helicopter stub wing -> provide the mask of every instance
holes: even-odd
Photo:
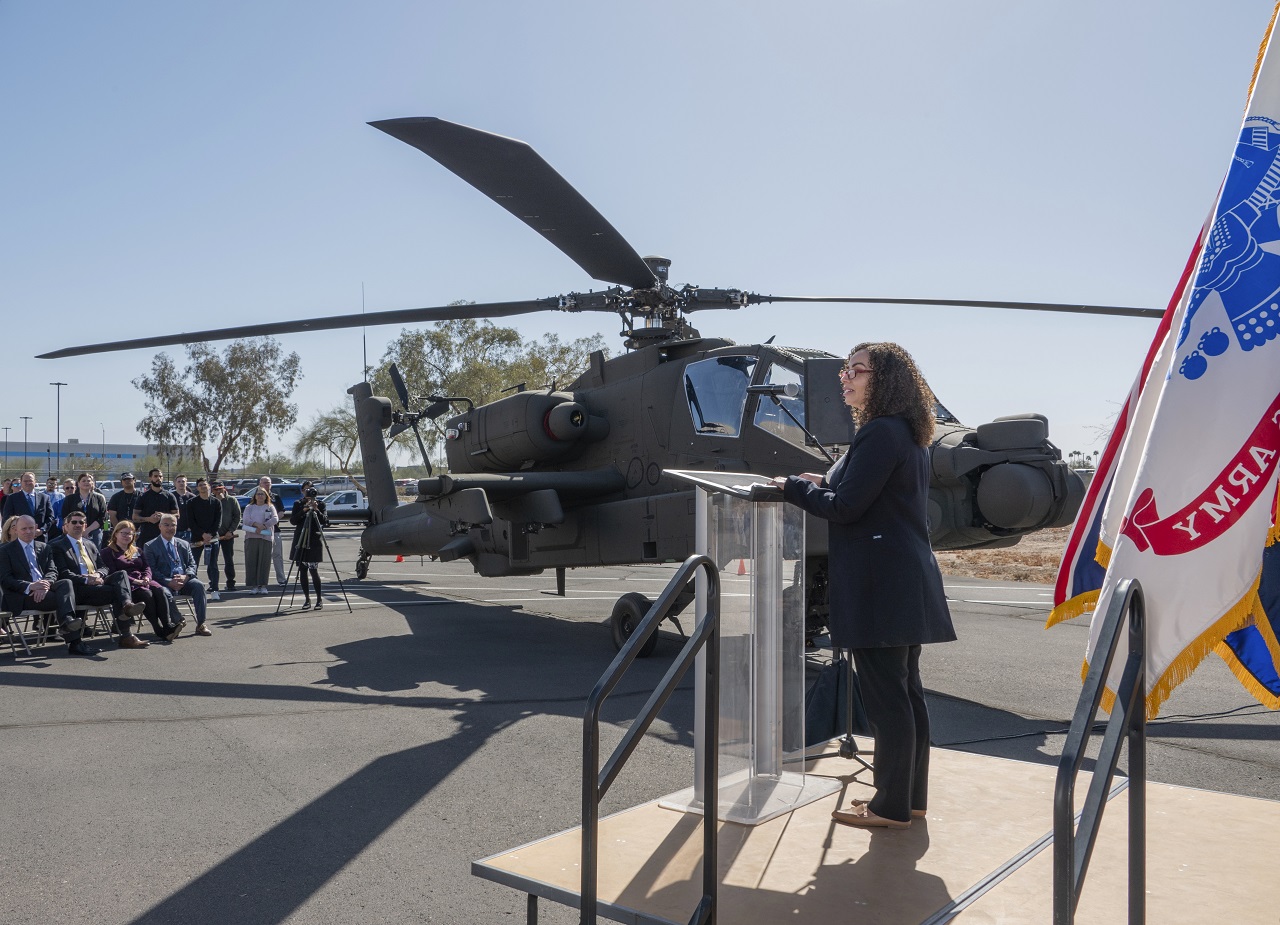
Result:
[[[618,231],[571,185],[525,142],[431,117],[415,117],[370,122],[372,126],[420,150],[510,212],[558,248],[593,278],[640,289],[650,288],[657,282],[653,272]]]

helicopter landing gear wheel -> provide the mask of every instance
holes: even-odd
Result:
[[[638,627],[652,605],[651,601],[643,595],[635,592],[630,592],[622,596],[615,604],[610,619],[611,628],[615,647],[620,650]],[[651,655],[657,645],[658,633],[657,629],[640,648],[637,653],[637,658],[646,658]]]
[[[355,568],[355,576],[357,580],[362,580],[366,578],[368,573],[370,562],[370,558],[362,556],[357,561]]]

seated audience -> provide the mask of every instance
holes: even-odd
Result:
[[[127,649],[145,649],[150,645],[132,633],[133,618],[144,611],[144,604],[132,602],[128,579],[123,572],[108,573],[97,546],[83,538],[88,520],[82,511],[72,511],[65,519],[65,534],[48,544],[48,554],[60,580],[70,579],[76,604],[93,606],[110,605],[116,625],[119,647]]]
[[[124,572],[129,583],[132,600],[145,606],[144,612],[157,638],[171,642],[178,637],[186,622],[185,618],[179,617],[176,622],[171,622],[171,610],[167,590],[153,579],[151,571],[140,549],[135,545],[136,529],[130,521],[124,521],[114,527],[107,545],[102,550],[102,558],[108,573]]]
[[[99,649],[82,641],[83,620],[76,615],[74,584],[68,579],[60,579],[45,543],[36,540],[37,528],[35,520],[28,515],[20,515],[17,520],[15,539],[0,546],[0,589],[3,593],[0,602],[6,611],[15,614],[30,610],[56,614],[63,640],[68,643],[68,654],[94,657]]]
[[[170,591],[171,623],[177,624],[179,618],[174,596],[183,595],[192,598],[197,623],[195,634],[201,636],[211,636],[212,632],[206,625],[206,588],[197,577],[197,566],[189,543],[177,537],[177,515],[172,513],[161,514],[158,526],[161,535],[143,545],[143,553],[154,580]]]

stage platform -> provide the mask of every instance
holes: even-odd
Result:
[[[932,754],[929,818],[916,820],[908,831],[862,830],[833,822],[831,809],[870,794],[869,773],[853,776],[854,763],[831,757],[812,762],[810,772],[842,780],[843,791],[755,827],[720,823],[720,923],[865,923],[905,925],[1050,923],[1052,916],[1052,801],[1055,767],[937,749]],[[1148,921],[1162,924],[1275,923],[1280,905],[1280,881],[1269,868],[1280,849],[1280,803],[1147,782]],[[599,907],[601,918],[639,925],[686,923],[701,896],[701,817],[662,808],[654,801],[603,819],[600,824]],[[541,898],[577,907],[581,832],[576,828],[473,863],[472,874]],[[1076,919],[1095,925],[1127,921],[1127,807],[1123,783],[1112,792]],[[1082,774],[1076,791],[1082,800],[1089,778]]]

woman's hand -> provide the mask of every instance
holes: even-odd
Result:
[[[816,485],[821,485],[824,478],[823,474],[813,473],[802,473],[797,477],[799,477]]]

